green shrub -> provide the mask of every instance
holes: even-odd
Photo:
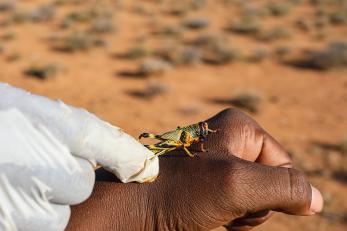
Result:
[[[329,16],[329,20],[331,24],[337,24],[335,25],[342,24],[346,24],[347,22],[347,10],[339,10],[341,11],[332,12]]]
[[[168,92],[169,88],[166,84],[161,83],[157,82],[151,82],[144,88],[146,89],[141,90],[129,91],[129,94],[136,97],[148,100],[151,99],[152,99],[160,95],[162,95]]]
[[[267,41],[267,42],[279,39],[286,39],[292,36],[289,30],[284,27],[274,27],[276,28],[271,28],[273,29],[259,31],[256,35],[256,38],[262,41]]]
[[[267,7],[270,13],[274,16],[280,16],[287,15],[290,11],[292,7],[291,3],[287,1],[282,1],[284,2],[273,2],[268,4]]]
[[[292,51],[290,47],[286,46],[277,46],[279,47],[275,47],[274,53],[277,57],[281,59],[284,58],[289,55]]]
[[[347,42],[343,41],[336,41],[331,43],[325,48],[320,50],[307,52],[304,58],[296,60],[290,63],[296,66],[323,70],[330,69],[336,67],[347,67]]]
[[[197,63],[201,61],[202,55],[200,51],[196,47],[190,46],[167,46],[158,50],[155,54],[174,65],[189,65]]]
[[[248,61],[253,62],[261,62],[266,59],[269,58],[270,54],[269,50],[264,48],[257,48],[253,50],[252,51],[252,52],[248,58]]]
[[[86,51],[93,47],[104,46],[105,46],[105,41],[94,36],[90,34],[78,32],[74,32],[69,34],[64,37],[60,38],[55,41],[54,49],[65,52],[71,52]]]
[[[14,62],[19,60],[21,57],[20,53],[16,52],[12,53],[8,55],[7,54],[6,61],[10,62]]]
[[[56,10],[54,6],[52,5],[43,5],[34,10],[29,14],[32,16],[30,16],[32,20],[38,22],[47,21],[52,20],[56,13]]]
[[[299,29],[303,31],[308,31],[310,30],[310,26],[309,22],[305,19],[304,18],[300,18],[295,21],[295,26]]]
[[[202,55],[202,59],[205,63],[217,65],[224,64],[241,58],[241,51],[234,46],[230,46],[228,41],[226,38],[216,35],[203,35],[196,38],[191,44],[196,47],[200,49]]]
[[[144,61],[139,65],[137,74],[140,76],[150,76],[161,75],[163,74],[171,68],[170,64],[160,59],[148,59]]]
[[[242,34],[249,34],[253,35],[257,33],[261,30],[262,27],[258,19],[253,17],[244,17],[239,21],[235,22],[230,25],[227,29],[232,32]]]
[[[24,72],[27,76],[29,76],[44,80],[51,77],[55,76],[59,69],[59,67],[55,64],[50,64],[46,65],[33,65],[26,69]]]
[[[137,59],[149,56],[151,53],[151,51],[146,47],[142,45],[138,45],[131,48],[127,51],[119,56],[123,57],[121,58],[132,59]]]
[[[230,101],[230,103],[234,106],[239,108],[244,109],[252,113],[256,113],[259,112],[260,107],[261,99],[260,95],[254,92],[244,92],[234,96]]]
[[[0,12],[11,11],[15,9],[16,7],[16,1],[12,0],[0,0]]]
[[[93,21],[91,26],[89,30],[92,33],[101,34],[105,34],[114,32],[116,29],[111,19],[100,18],[102,19],[97,19],[94,21]]]
[[[204,17],[193,17],[195,18],[190,18],[183,21],[183,25],[188,28],[193,29],[200,29],[208,27],[210,23],[210,20],[208,18]]]

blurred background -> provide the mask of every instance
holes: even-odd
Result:
[[[64,101],[76,106],[85,108],[135,136],[144,131],[158,133],[206,119],[227,107],[238,107],[253,117],[287,149],[298,169],[305,171],[313,184],[322,191],[325,199],[325,207],[322,214],[311,217],[296,217],[279,214],[256,230],[347,230],[347,0],[260,0],[256,1],[228,0],[153,0],[133,1],[61,0],[0,0],[0,80],[36,93]]]

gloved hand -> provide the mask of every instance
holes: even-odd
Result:
[[[43,97],[37,96],[5,84],[0,84],[0,230],[63,230],[67,223],[70,215],[69,205],[80,203],[90,195],[94,184],[94,174],[93,167],[98,163],[111,171],[123,182],[137,181],[142,182],[153,180],[158,174],[159,169],[158,158],[134,139],[118,128],[110,125],[84,110],[69,106],[59,101],[53,101]]]

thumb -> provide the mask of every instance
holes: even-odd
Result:
[[[291,168],[275,167],[262,165],[257,163],[240,160],[238,164],[234,180],[233,181],[234,185],[236,184],[237,191],[235,195],[239,196],[238,200],[243,207],[248,213],[252,213],[264,210],[270,210],[282,212],[295,215],[312,215],[321,211],[323,206],[323,201],[321,193],[309,183],[303,173],[297,170]]]

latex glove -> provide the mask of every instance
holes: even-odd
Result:
[[[123,182],[135,181],[142,182],[155,179],[158,174],[159,167],[157,158],[133,138],[116,127],[110,125],[84,110],[66,105],[59,101],[53,101],[43,97],[37,96],[5,84],[0,84],[0,230],[63,230],[67,223],[70,215],[69,205],[79,203],[89,197],[94,184],[94,177],[93,165],[99,163],[112,171]]]
[[[97,163],[114,173],[122,182],[132,182],[130,181],[144,182],[154,180],[158,174],[159,169],[158,158],[151,152],[132,137],[125,133],[119,128],[111,125],[85,110],[67,105],[60,101],[54,101],[42,96],[34,95],[30,93],[6,84],[0,83],[0,110],[15,108],[22,112],[27,119],[36,127],[41,125],[47,128],[54,136],[58,140],[63,144],[67,146],[68,150],[75,156],[80,157],[89,161],[95,166]]]

